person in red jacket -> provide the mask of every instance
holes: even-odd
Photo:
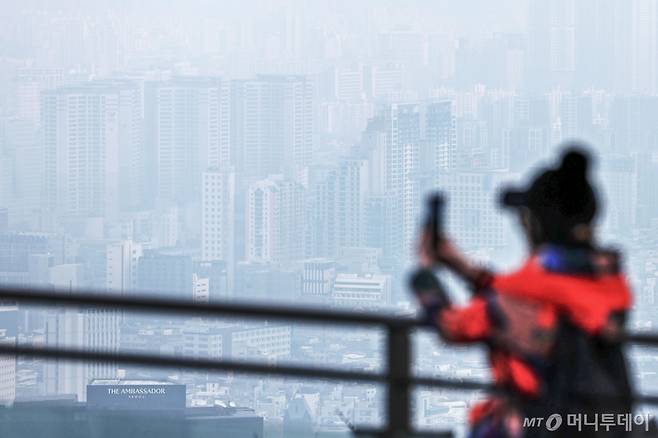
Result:
[[[598,209],[597,197],[589,180],[589,157],[583,148],[571,147],[565,151],[558,166],[541,171],[526,189],[507,189],[501,199],[503,205],[516,211],[530,250],[520,269],[505,274],[493,273],[468,261],[449,239],[430,240],[427,230],[421,235],[418,255],[421,266],[431,269],[439,265],[446,266],[472,285],[473,297],[467,305],[460,307],[451,305],[438,280],[420,281],[414,287],[428,323],[435,325],[443,339],[450,343],[482,342],[487,345],[494,383],[500,391],[472,409],[469,418],[472,438],[560,436],[626,436],[619,426],[605,435],[598,431],[569,429],[563,424],[559,430],[548,431],[544,424],[524,428],[525,418],[546,418],[557,413],[564,424],[569,414],[631,413],[631,391],[620,337],[633,298],[621,269],[618,252],[602,249],[596,244],[593,225]]]

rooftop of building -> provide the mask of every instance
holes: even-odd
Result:
[[[178,383],[167,381],[145,380],[117,379],[94,379],[88,384],[92,386],[95,385],[126,385],[124,386],[138,385],[142,386],[149,385],[175,385]]]

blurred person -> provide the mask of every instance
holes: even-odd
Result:
[[[609,430],[584,426],[581,431],[567,426],[567,415],[631,414],[632,391],[621,341],[627,314],[632,302],[631,292],[620,266],[619,252],[602,248],[597,244],[593,223],[600,208],[596,192],[589,179],[590,158],[583,146],[571,145],[564,152],[557,166],[540,171],[526,189],[506,189],[501,196],[501,204],[516,213],[528,246],[528,256],[519,269],[507,274],[493,273],[474,264],[461,254],[452,241],[444,236],[436,238],[426,226],[420,237],[418,256],[422,269],[412,279],[412,284],[429,324],[435,325],[444,341],[459,344],[481,342],[487,345],[494,383],[500,391],[472,409],[469,418],[472,438],[498,437],[583,436],[629,436],[621,425]],[[473,297],[466,306],[454,306],[431,270],[438,266],[445,266],[466,281],[473,289]],[[546,420],[557,413],[563,422],[557,430],[549,432]],[[544,418],[542,423],[524,423],[534,418]]]

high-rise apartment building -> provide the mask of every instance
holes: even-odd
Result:
[[[237,172],[249,180],[264,178],[271,174],[283,173],[296,178],[298,171],[310,164],[315,132],[314,127],[314,86],[311,80],[305,76],[267,75],[260,75],[253,79],[234,81],[232,87],[232,113],[231,117],[233,150],[236,154]]]
[[[455,118],[452,111],[452,101],[441,101],[428,104],[426,110],[426,127],[425,135],[427,152],[424,161],[435,171],[442,170],[455,169],[457,165],[457,138],[456,133]]]
[[[128,294],[135,287],[136,263],[141,251],[141,245],[131,241],[94,241],[80,241],[77,251],[78,264],[66,264],[54,266],[50,270],[50,281],[56,292],[64,294],[83,286],[89,293],[99,293]],[[66,308],[49,310],[45,317],[45,343],[53,347],[85,348],[94,351],[118,351],[119,344],[122,314],[119,310],[103,309]],[[93,378],[106,378],[115,377],[117,365],[113,363],[97,362],[75,363],[62,360],[48,361],[44,368],[45,389],[48,394],[75,394],[80,401],[85,400],[85,387]]]
[[[119,347],[120,334],[119,329],[120,313],[114,310],[85,310],[70,308],[68,309],[51,311],[46,317],[45,332],[45,341],[48,346],[62,348],[83,348],[93,351],[99,351],[116,352]],[[84,401],[86,397],[86,385],[95,378],[107,378],[116,377],[116,364],[105,362],[72,362],[57,359],[47,362],[44,368],[44,377],[46,393],[51,394],[76,394],[78,401]]]
[[[66,218],[104,217],[110,219],[115,218],[121,209],[134,207],[139,204],[139,184],[141,144],[141,119],[140,90],[136,84],[129,81],[112,80],[108,81],[94,81],[43,92],[41,111],[41,120],[45,161],[44,205],[48,212]]]
[[[234,230],[235,208],[235,173],[229,170],[223,171],[215,169],[210,169],[203,173],[202,191],[201,260],[206,261],[225,261],[228,277],[228,287],[232,288],[235,265],[235,235]]]
[[[43,184],[43,150],[35,123],[27,118],[12,117],[0,119],[0,205],[8,207],[8,221],[14,229],[38,231],[41,227],[41,207]]]
[[[364,137],[365,147],[369,156],[370,180],[372,187],[371,194],[377,197],[379,201],[370,198],[368,205],[368,213],[370,217],[380,206],[382,212],[386,212],[385,218],[369,218],[368,223],[375,219],[380,226],[385,223],[386,239],[380,241],[380,248],[388,247],[384,252],[384,258],[394,257],[388,261],[396,266],[410,260],[412,243],[415,238],[416,224],[420,207],[421,187],[419,180],[422,162],[430,160],[429,156],[438,156],[438,152],[427,152],[433,149],[421,137],[421,125],[422,113],[420,104],[396,104],[380,106],[377,116],[369,121]],[[432,140],[437,143],[441,140],[436,122]],[[374,236],[373,232],[368,232],[369,246],[373,245],[371,241]],[[430,115],[426,115],[427,120],[433,120]]]
[[[137,269],[138,261],[143,253],[142,245],[131,240],[124,240],[108,243],[106,251],[106,290],[111,293],[123,294],[128,293],[136,287],[137,283]]]
[[[386,107],[383,113],[385,124],[385,132],[387,137],[386,170],[387,192],[391,195],[395,206],[392,211],[394,215],[392,223],[393,242],[397,247],[396,253],[400,255],[400,262],[404,263],[410,259],[416,232],[421,198],[420,189],[417,178],[420,165],[421,128],[419,104],[391,104]]]
[[[604,226],[607,231],[628,238],[632,235],[632,231],[637,229],[638,201],[638,189],[640,185],[638,181],[638,167],[636,158],[619,154],[615,159],[603,164],[601,171],[603,178],[607,204]]]
[[[144,174],[149,194],[162,205],[181,203],[199,199],[201,191],[202,173],[210,167],[225,168],[231,165],[233,160],[230,149],[230,95],[227,83],[216,77],[177,77],[167,81],[147,82],[145,86],[145,139],[147,162],[146,170]]]
[[[283,262],[303,258],[303,244],[302,231],[304,227],[304,187],[293,180],[280,175],[276,175],[254,183],[249,186],[246,204],[246,257],[248,261],[261,262]]]
[[[43,323],[45,343],[51,348],[81,348],[97,351],[117,352],[119,346],[121,313],[115,310],[86,309],[72,307],[63,309],[49,309],[45,314]],[[44,390],[48,395],[74,394],[80,402],[85,400],[85,386],[91,379],[116,376],[116,364],[105,362],[73,362],[57,359],[46,362],[43,371]],[[50,282],[56,294],[66,294],[82,286],[90,287],[86,284],[92,278],[105,275],[105,254],[103,245],[98,245],[98,260],[85,260],[86,264],[65,264],[53,266],[50,270]],[[102,293],[100,287],[96,290]],[[96,250],[89,247],[90,251]]]
[[[386,266],[393,266],[399,258],[400,254],[398,253],[399,243],[394,242],[400,235],[394,236],[391,230],[398,214],[395,210],[396,206],[396,202],[393,196],[389,194],[375,194],[366,198],[364,211],[365,217],[365,229],[364,244],[368,247],[382,249],[382,264]]]
[[[504,174],[484,171],[470,171],[464,170],[437,175],[433,185],[440,188],[449,194],[449,207],[446,211],[446,226],[450,234],[458,237],[459,244],[467,248],[499,248],[505,243],[505,231],[503,219],[492,207],[492,202]]]
[[[311,257],[336,257],[339,247],[360,245],[364,242],[365,228],[364,217],[365,199],[369,191],[368,163],[364,160],[354,159],[347,159],[340,162],[337,167],[328,171],[324,178],[318,182],[312,187],[307,210],[310,230],[309,248]]]
[[[234,215],[235,175],[232,171],[223,172],[215,169],[211,169],[203,173],[202,202],[202,235],[201,256],[203,261],[222,260],[227,260],[232,257],[233,240],[232,223]]]

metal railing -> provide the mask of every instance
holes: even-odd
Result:
[[[130,296],[104,295],[87,291],[68,292],[64,293],[45,289],[0,287],[0,301],[31,305],[62,307],[83,307],[157,314],[166,313],[181,315],[216,317],[220,316],[308,323],[326,323],[345,326],[363,325],[383,328],[386,333],[386,370],[380,373],[293,365],[266,366],[260,362],[187,358],[182,357],[131,352],[97,351],[69,347],[31,346],[16,344],[0,344],[0,354],[77,361],[110,362],[155,367],[173,367],[212,372],[230,372],[300,378],[322,379],[383,384],[387,387],[386,408],[387,425],[382,429],[371,429],[359,428],[352,430],[359,436],[377,436],[391,438],[433,436],[452,436],[448,433],[414,431],[411,424],[410,396],[412,387],[423,387],[465,390],[501,391],[491,384],[476,381],[414,376],[410,373],[411,355],[410,337],[413,330],[425,327],[418,319],[379,315],[370,313],[236,303],[232,302],[204,304],[178,300]],[[658,347],[658,336],[646,334],[629,334],[624,336],[624,342]],[[636,403],[658,405],[658,395],[638,395],[633,399]]]

